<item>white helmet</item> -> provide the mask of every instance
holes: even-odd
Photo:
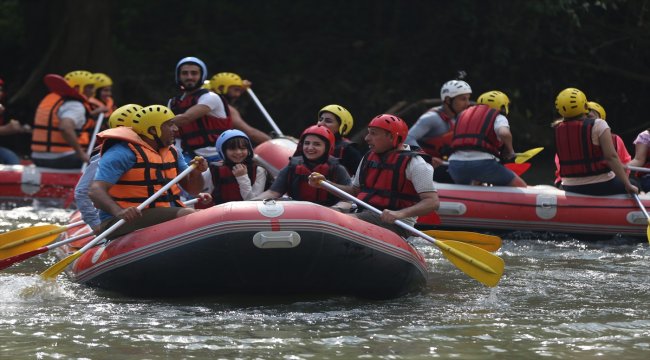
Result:
[[[471,94],[472,92],[471,88],[467,82],[460,80],[450,80],[443,85],[441,89],[440,98],[443,102],[447,97],[453,98],[459,95],[466,94]]]

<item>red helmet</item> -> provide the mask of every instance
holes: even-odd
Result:
[[[397,147],[403,144],[408,134],[408,125],[402,119],[397,116],[389,114],[381,114],[372,119],[368,126],[369,127],[375,127],[380,128],[389,132],[393,137],[393,147]]]
[[[300,140],[295,153],[294,156],[298,155],[302,155],[302,147],[304,140],[307,135],[315,135],[321,137],[327,143],[326,154],[330,155],[334,152],[335,136],[331,130],[326,127],[322,125],[313,125],[304,130],[300,137]]]

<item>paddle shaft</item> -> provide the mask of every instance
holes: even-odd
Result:
[[[645,208],[638,195],[639,194],[633,194],[633,197],[634,199],[637,203],[639,207],[642,211],[646,218],[646,219],[650,220],[650,216]]]
[[[434,244],[440,248],[468,262],[476,265],[476,266],[489,273],[494,273],[494,270],[485,264],[470,257],[466,254],[457,250],[456,249],[445,244],[422,232],[400,220],[396,220],[395,224],[400,227]],[[354,202],[378,215],[382,215],[382,211],[336,187],[328,181],[322,181],[319,185],[341,197]]]
[[[640,167],[625,165],[625,167],[633,171],[643,172],[650,173],[650,168]]]
[[[284,135],[265,108],[264,107],[251,88],[247,88],[247,91],[250,96],[256,104],[267,120],[273,129],[275,133],[279,136],[284,136]]]
[[[104,118],[104,112],[100,113],[96,122],[90,142],[87,150],[87,154],[90,159],[94,146],[96,142],[96,136],[98,133],[100,128],[101,128]],[[88,163],[84,162],[82,166],[81,171],[84,172],[88,165]]]

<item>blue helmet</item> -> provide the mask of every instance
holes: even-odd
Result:
[[[225,155],[225,149],[223,149],[224,144],[229,140],[234,138],[241,137],[245,139],[248,147],[249,153],[247,159],[252,159],[253,155],[253,149],[249,137],[243,132],[239,130],[235,129],[230,129],[221,133],[221,134],[217,140],[215,146],[217,151],[219,155],[225,162],[229,162]]]
[[[198,65],[201,69],[201,76],[200,85],[202,85],[207,78],[207,67],[203,61],[195,57],[185,57],[178,62],[176,66],[175,73],[175,78],[176,84],[181,85],[180,81],[179,76],[180,67],[185,64],[193,64]]]

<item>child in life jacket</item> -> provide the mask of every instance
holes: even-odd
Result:
[[[215,205],[233,201],[249,200],[263,192],[267,183],[267,171],[253,162],[253,149],[250,140],[246,134],[239,130],[231,129],[223,132],[216,141],[216,148],[219,155],[223,160],[209,164],[211,181],[208,181],[207,192],[211,193]]]
[[[323,125],[314,125],[307,128],[301,135],[295,154],[290,160],[289,165],[282,169],[269,189],[263,193],[255,197],[254,200],[260,200],[270,198],[279,198],[285,193],[294,200],[309,201],[325,206],[329,206],[338,211],[349,211],[351,204],[342,200],[323,189],[313,187],[309,185],[308,178],[312,172],[318,172],[335,182],[347,185],[351,183],[351,179],[344,166],[339,163],[338,159],[332,156],[335,142],[335,137],[332,131]]]

